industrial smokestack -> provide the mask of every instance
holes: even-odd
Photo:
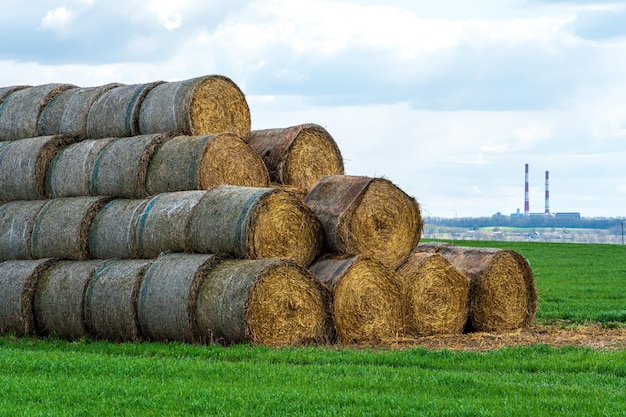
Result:
[[[549,204],[549,171],[545,171],[545,214],[549,214],[550,213]]]
[[[525,190],[524,209],[524,213],[525,217],[530,215],[529,202],[529,165],[525,163]]]

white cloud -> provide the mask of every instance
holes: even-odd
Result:
[[[70,9],[64,6],[60,6],[52,10],[48,11],[45,16],[41,20],[41,27],[44,29],[49,29],[55,31],[61,31],[66,30],[73,20],[75,13]]]

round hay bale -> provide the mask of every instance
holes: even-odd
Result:
[[[175,131],[194,136],[230,132],[235,134],[242,138],[247,137],[250,132],[251,123],[250,112],[247,102],[243,93],[231,79],[218,75],[208,75],[180,81],[163,83],[152,89],[142,103],[139,118],[139,126],[141,134]]]
[[[380,261],[389,268],[395,269],[410,253],[420,239],[423,226],[419,205],[415,199],[409,196],[388,180],[381,178],[372,178],[360,176],[331,175],[320,180],[306,198],[306,203],[320,219],[325,232],[327,251],[333,253],[360,254]]]
[[[91,259],[138,258],[137,239],[137,231],[139,219],[149,200],[141,199],[115,199],[107,203],[103,208],[99,210],[94,219],[91,226],[89,238],[89,251]]]
[[[237,258],[289,258],[306,267],[320,254],[323,244],[323,233],[319,221],[307,206],[293,194],[279,189],[221,185],[209,189],[194,209],[189,222],[187,246],[189,251],[205,253],[225,253]]]
[[[6,98],[0,107],[0,132],[2,132],[2,140],[9,141],[25,138],[31,138],[39,136],[37,126],[40,114],[47,104],[58,94],[68,89],[75,88],[77,86],[70,84],[51,83],[29,87],[15,91]]]
[[[43,136],[56,135],[60,133],[60,125],[62,117],[64,113],[66,104],[68,100],[75,91],[80,90],[79,87],[67,89],[55,95],[41,110],[37,123],[37,136]]]
[[[139,124],[139,112],[143,101],[148,93],[154,88],[164,82],[160,81],[147,83],[116,86],[102,93],[93,103],[90,107],[87,116],[86,133],[88,138],[121,137],[127,137],[140,135]],[[158,133],[162,132],[150,132],[153,133]]]
[[[470,279],[470,297],[469,318],[467,331],[475,331],[498,332],[526,327],[532,324],[537,308],[537,293],[533,273],[526,259],[516,251],[492,248],[477,248],[457,246],[442,244],[421,244],[416,247],[416,251],[436,252],[442,255],[456,268]]]
[[[34,295],[39,279],[55,261],[50,259],[41,259],[39,260],[9,260],[0,263],[0,334],[12,333],[20,337],[35,333]]]
[[[360,256],[343,256],[327,256],[317,261],[309,268],[319,281],[328,287],[332,294],[332,311],[335,327],[339,341],[343,343],[376,343],[396,339],[404,335],[404,305],[402,301],[400,279],[394,272],[376,260]]]
[[[205,340],[231,344],[248,341],[254,344],[276,347],[327,343],[332,337],[332,324],[329,312],[329,291],[314,278],[309,272],[291,260],[274,258],[259,260],[227,260],[220,263],[209,272],[200,289],[196,311],[198,326]]]
[[[1,108],[2,106],[4,101],[13,93],[20,90],[21,90],[31,86],[29,85],[16,85],[14,86],[0,87],[0,106]],[[0,114],[3,110],[0,108]]]
[[[34,224],[31,242],[31,253],[34,258],[55,258],[75,260],[89,260],[89,233],[94,218],[98,212],[110,199],[102,197],[73,197],[71,198],[61,198],[49,200],[41,210]]]
[[[71,90],[71,94],[65,103],[64,107],[64,111],[60,118],[59,129],[58,133],[86,137],[87,135],[87,120],[90,108],[95,101],[104,93],[113,88],[122,86],[124,84],[116,83],[111,83],[100,86],[79,88]]]
[[[449,263],[443,256],[433,253],[417,253],[411,254],[408,259],[395,271],[401,279],[402,291],[406,304],[406,316],[407,333],[416,336],[425,336],[439,334],[456,334],[462,332],[468,319],[469,301],[469,279]]]
[[[96,270],[87,288],[84,306],[85,325],[89,334],[99,339],[122,341],[135,341],[141,338],[137,313],[137,303],[140,285],[146,271],[151,264],[152,260],[112,260],[101,266]]]
[[[31,238],[35,222],[38,215],[41,210],[47,202],[46,200],[35,200],[31,201],[23,200],[19,200],[5,203],[0,206],[0,261],[15,259],[32,259],[31,250]]]
[[[220,133],[222,134],[199,136],[178,136],[168,140],[157,149],[150,162],[147,175],[147,190],[150,195],[166,192],[201,189],[205,190],[212,186],[223,184],[258,187],[266,187],[270,184],[266,167],[261,159],[242,139],[231,133]]]
[[[103,195],[122,198],[144,198],[148,196],[146,188],[146,180],[149,163],[156,150],[169,136],[168,134],[153,134],[130,137],[119,138],[110,142],[98,153],[90,179],[90,195]]]
[[[46,194],[50,198],[89,196],[91,192],[91,178],[97,156],[108,143],[114,140],[113,138],[84,140],[80,142],[69,145],[63,148],[58,152],[50,165],[46,183]]]
[[[200,286],[206,274],[218,260],[217,256],[210,254],[167,254],[156,259],[148,269],[141,283],[138,302],[138,319],[142,335],[150,340],[193,342],[200,342],[200,337],[196,320],[196,302]]]
[[[37,330],[40,335],[53,335],[68,339],[77,339],[87,335],[84,320],[84,302],[86,289],[89,282],[96,270],[105,261],[59,261],[50,267],[40,278],[34,297],[34,306]]]
[[[60,136],[43,136],[16,140],[4,145],[0,154],[0,201],[25,200],[43,199],[47,198],[46,191],[46,176],[53,160],[57,153],[65,146],[76,141],[76,137]]]
[[[277,183],[299,189],[306,194],[314,187],[321,178],[328,175],[344,175],[343,159],[337,144],[327,130],[316,124],[303,124],[290,127],[252,131],[247,141],[250,146],[263,160],[270,175],[270,180]]]

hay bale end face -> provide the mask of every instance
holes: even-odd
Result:
[[[64,105],[64,109],[59,122],[59,129],[57,133],[71,135],[75,135],[83,137],[87,137],[87,121],[89,110],[94,102],[103,94],[107,91],[123,85],[119,83],[110,83],[101,86],[80,88],[71,90],[71,95],[67,99]]]
[[[31,248],[31,239],[34,225],[38,215],[42,208],[47,204],[47,200],[35,200],[31,201],[23,200],[17,200],[0,205],[0,261],[15,259],[32,259]]]

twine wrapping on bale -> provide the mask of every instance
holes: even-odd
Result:
[[[302,266],[307,266],[320,254],[323,244],[323,233],[319,221],[307,206],[294,195],[286,191],[277,189],[221,185],[208,189],[193,211],[188,226],[188,250],[193,252],[210,253],[225,253],[238,258],[249,258],[254,259],[275,257],[292,259]]]
[[[414,252],[407,259],[396,271],[401,279],[403,296],[405,301],[407,333],[416,336],[426,336],[438,334],[454,334],[462,332],[468,319],[469,301],[469,279],[448,262],[443,256],[433,253],[426,253]]]
[[[537,308],[537,293],[533,273],[526,259],[516,251],[491,248],[479,248],[455,246],[447,244],[432,243],[418,245],[415,251],[439,253],[444,257],[456,268],[470,279],[470,299],[468,331],[478,331],[497,332],[516,329],[529,326],[532,322]]]
[[[0,261],[15,259],[32,259],[31,250],[31,238],[35,222],[38,215],[47,202],[47,200],[28,201],[26,200],[17,200],[0,205]]]
[[[135,341],[141,338],[137,313],[137,303],[140,285],[146,271],[151,264],[152,260],[110,260],[96,270],[88,286],[85,297],[84,307],[85,325],[89,334],[99,339],[122,341]]]
[[[89,246],[90,258],[95,259],[138,258],[137,239],[137,230],[139,222],[139,218],[148,202],[148,200],[142,199],[114,199],[106,204],[103,208],[99,210],[94,219],[91,226],[89,240]]]
[[[71,198],[61,198],[49,200],[38,215],[33,228],[31,243],[31,253],[34,259],[47,257],[76,260],[89,260],[89,233],[94,218],[98,212],[110,199],[103,197],[73,197]]]
[[[269,185],[269,177],[265,165],[259,156],[239,137],[231,133],[220,133],[222,134],[199,136],[178,136],[168,140],[157,149],[150,162],[147,175],[147,190],[150,195],[166,192],[201,189],[205,190],[212,186],[223,184],[258,187],[265,187]]]
[[[86,134],[88,138],[121,137],[127,137],[140,135],[139,124],[139,113],[143,100],[150,91],[164,81],[157,81],[155,82],[127,85],[118,85],[102,93],[93,103],[90,107],[87,117]]]
[[[70,84],[51,83],[29,87],[15,91],[6,98],[0,107],[0,132],[2,132],[2,140],[9,141],[25,138],[30,138],[39,136],[37,126],[40,114],[47,104],[58,94],[68,89],[75,88],[77,86]]]
[[[87,286],[96,269],[106,261],[59,261],[50,267],[40,278],[34,297],[34,306],[37,330],[40,335],[53,335],[68,339],[76,339],[86,336],[87,332],[84,323],[84,299]]]
[[[37,123],[37,136],[47,136],[60,134],[60,123],[65,110],[66,103],[74,92],[81,89],[77,87],[64,90],[54,96],[41,110]]]
[[[244,139],[250,132],[251,121],[249,108],[243,93],[233,81],[226,77],[218,75],[208,75],[181,81],[162,83],[150,91],[141,105],[139,120],[140,133],[145,134],[172,131],[179,131],[185,134],[194,136],[230,132]]]
[[[2,107],[4,101],[13,93],[20,90],[21,90],[31,86],[29,85],[16,85],[14,86],[0,87],[0,114],[2,111],[1,107]]]
[[[137,308],[138,312],[138,319],[142,335],[150,340],[190,342],[199,342],[201,338],[196,321],[196,303],[199,289],[206,274],[218,260],[217,256],[210,254],[168,254],[157,258],[147,270],[141,283]]]
[[[25,200],[43,199],[47,198],[46,189],[47,174],[54,158],[61,148],[69,144],[75,142],[78,138],[58,135],[59,136],[43,136],[16,140],[5,144],[0,151],[0,201]]]
[[[419,241],[423,225],[419,206],[416,200],[405,193],[387,179],[358,176],[332,175],[322,178],[305,199],[307,204],[319,218],[324,228],[328,252],[336,253],[359,254],[378,260],[388,267],[394,269],[404,260]]]
[[[329,291],[306,270],[291,260],[274,258],[259,260],[224,260],[209,272],[199,292],[196,312],[198,326],[205,340],[231,344],[248,341],[254,344],[276,347],[326,343],[332,339],[332,324],[329,312]]]
[[[340,255],[342,256],[327,256],[317,261],[309,268],[319,281],[328,287],[332,293],[332,311],[335,327],[339,341],[343,343],[375,343],[396,339],[404,335],[404,312],[401,294],[401,284],[400,279],[394,272],[376,260],[360,256]]]
[[[55,261],[51,259],[42,259],[40,260],[9,260],[0,263],[0,334],[11,333],[19,337],[35,333],[34,295],[39,279]]]
[[[247,141],[250,146],[263,160],[269,172],[271,181],[287,186],[293,187],[306,194],[313,188],[322,177],[329,175],[344,175],[344,168],[343,159],[337,144],[327,130],[316,124],[304,124],[285,128],[271,129],[252,131]]]
[[[64,106],[64,110],[59,123],[59,129],[58,133],[62,134],[75,135],[83,137],[87,137],[87,120],[90,108],[95,101],[103,94],[113,88],[122,86],[124,84],[116,83],[111,83],[100,86],[79,88],[71,91],[71,95],[67,100]]]

